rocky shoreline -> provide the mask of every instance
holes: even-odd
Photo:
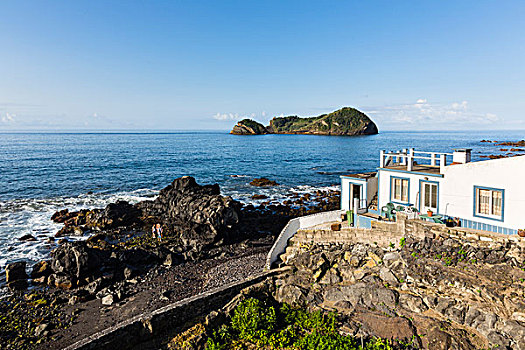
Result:
[[[121,201],[109,204],[106,208],[69,212],[66,208],[54,214],[53,220],[64,225],[57,233],[59,244],[49,259],[33,265],[30,282],[34,287],[28,291],[24,263],[8,265],[6,280],[12,293],[1,300],[0,309],[8,316],[0,321],[0,338],[7,348],[60,348],[144,310],[155,308],[244,277],[262,269],[266,255],[275,237],[291,218],[321,211],[336,209],[339,205],[339,193],[335,191],[306,194],[291,194],[285,204],[263,203],[259,206],[245,205],[221,194],[218,185],[198,185],[192,177],[181,177],[163,189],[155,200],[140,202],[134,205]],[[159,242],[151,236],[151,225],[161,223],[164,230],[163,240]],[[92,234],[87,240],[70,242],[62,236]],[[44,305],[52,306],[61,317],[45,311]],[[37,317],[30,319],[24,318],[27,314]],[[34,300],[40,300],[35,306]]]
[[[523,249],[508,242],[503,244],[453,238],[447,236],[419,237],[408,235],[384,248],[373,243],[342,243],[336,241],[319,243],[291,240],[286,253],[283,257],[284,272],[244,290],[223,308],[210,313],[202,323],[197,323],[186,331],[173,337],[170,343],[175,350],[179,344],[187,344],[187,349],[202,350],[209,344],[228,347],[234,344],[243,348],[255,348],[262,343],[265,349],[279,349],[281,344],[302,344],[309,334],[315,334],[317,339],[309,339],[315,346],[298,348],[347,349],[358,349],[365,341],[369,349],[525,349],[525,320],[523,311],[525,306],[525,257]],[[304,329],[304,322],[278,320],[280,311],[269,332],[244,333],[236,320],[241,315],[256,315],[256,319],[246,323],[257,326],[260,319],[275,319],[268,311],[271,306],[275,310],[287,310],[285,317],[289,318],[290,313],[336,315],[332,330]],[[250,308],[248,313],[245,306],[254,304],[253,298],[267,306],[262,309]]]

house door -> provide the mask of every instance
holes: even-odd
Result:
[[[350,197],[350,203],[349,207],[354,210],[357,211],[357,210],[360,207],[354,208],[355,199],[359,200],[358,201],[359,204],[361,200],[361,185],[351,184],[350,189],[350,194],[349,199]]]
[[[421,191],[422,191],[420,200],[421,206],[421,212],[425,212],[428,210],[430,210],[437,214],[438,210],[438,184],[430,182],[422,182],[422,187]]]

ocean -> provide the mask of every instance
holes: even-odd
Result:
[[[474,132],[382,132],[378,135],[349,137],[302,135],[277,135],[237,136],[222,132],[118,133],[0,133],[0,272],[3,279],[3,269],[8,262],[26,260],[29,265],[48,256],[53,246],[45,241],[62,226],[51,222],[50,217],[55,211],[66,208],[73,210],[102,207],[118,199],[134,202],[154,198],[158,191],[178,177],[186,175],[194,176],[199,184],[219,183],[223,194],[246,203],[258,203],[250,198],[255,193],[266,194],[272,200],[279,201],[289,191],[306,192],[320,188],[338,188],[341,174],[374,170],[378,166],[380,149],[395,150],[412,147],[426,151],[449,152],[454,148],[473,148],[473,161],[480,160],[482,154],[498,154],[500,147],[487,143],[480,143],[481,139],[517,141],[525,138],[525,131],[478,131]],[[251,187],[248,182],[257,177],[265,177],[278,182],[281,186],[265,189]],[[29,233],[37,238],[37,242],[20,242],[18,238]]]

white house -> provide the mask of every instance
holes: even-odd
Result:
[[[430,209],[438,219],[452,218],[460,222],[462,226],[481,230],[512,234],[525,227],[525,156],[471,162],[471,149],[457,149],[452,153],[420,152],[411,149],[398,152],[380,152],[380,162],[377,172],[341,176],[342,187],[341,204],[343,210],[352,210],[356,217],[356,224],[367,227],[372,219],[377,219],[387,203],[392,203],[398,210],[402,209],[424,215]]]

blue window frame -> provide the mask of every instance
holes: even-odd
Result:
[[[393,203],[406,205],[406,204],[410,203],[410,179],[408,178],[398,177],[394,176],[390,176],[390,201]]]
[[[474,186],[473,197],[473,216],[496,221],[504,221],[505,190],[503,189],[479,186]]]

